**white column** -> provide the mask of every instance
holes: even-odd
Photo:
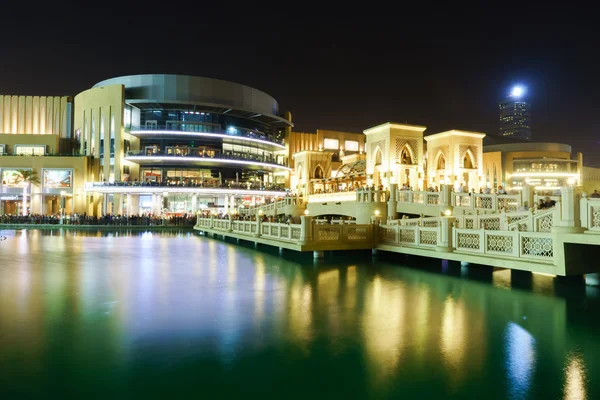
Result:
[[[107,215],[108,205],[108,200],[109,194],[107,193],[106,192],[103,196],[103,202],[102,211],[103,215]]]
[[[229,213],[229,196],[225,196],[224,203],[224,212],[225,214]]]
[[[126,202],[126,210],[127,216],[132,215],[132,197],[131,193],[127,193]]]
[[[192,214],[195,214],[197,209],[197,195],[193,194],[195,195],[192,195],[191,204],[191,210]]]
[[[230,209],[231,213],[235,213],[235,199],[234,195],[231,195],[230,200]]]

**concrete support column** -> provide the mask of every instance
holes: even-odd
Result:
[[[114,208],[112,214],[116,215],[120,215],[122,214],[123,206],[123,201],[124,197],[123,194],[115,194],[113,195],[114,203]]]
[[[577,198],[574,187],[561,187],[561,201],[556,205],[560,207],[560,221],[556,221],[556,213],[553,223],[554,226],[551,230],[564,233],[573,233],[582,232],[579,207],[580,203]]]
[[[436,251],[441,252],[453,252],[452,234],[452,230],[455,219],[455,217],[444,216],[440,218],[438,244],[436,247]]]
[[[311,241],[312,239],[313,232],[312,231],[312,218],[308,216],[302,216],[300,217],[301,229],[300,243],[305,244]]]
[[[154,192],[151,196],[152,196],[151,205],[151,212],[150,210],[151,215],[155,215],[156,214],[156,210],[157,196]]]
[[[235,208],[235,199],[234,195],[231,195],[230,200],[230,211],[231,213],[235,213],[236,209]]]
[[[233,217],[231,213],[228,216],[229,223],[229,227],[227,231],[230,232],[234,231],[233,230],[232,227]]]
[[[228,214],[229,212],[229,196],[226,195],[224,199],[224,214]]]
[[[391,185],[390,183],[390,196],[388,202],[388,208],[387,213],[388,219],[396,219],[397,217],[397,185],[396,183],[392,183]]]
[[[139,195],[137,194],[132,194],[131,197],[131,209],[130,211],[131,215],[139,215]]]
[[[108,211],[108,201],[109,195],[110,194],[106,193],[104,194],[103,195],[102,212],[103,215],[107,215]]]
[[[262,217],[260,213],[258,211],[255,217],[257,222],[257,230],[255,234],[256,237],[260,237],[262,233]]]
[[[194,214],[196,213],[197,209],[197,204],[198,196],[194,194],[191,198],[191,213]]]
[[[126,198],[126,212],[127,216],[132,215],[132,197],[131,193],[127,193]]]
[[[529,185],[525,185],[522,190],[521,195],[522,199],[522,205],[528,208],[528,209],[534,207],[534,192],[533,187]]]

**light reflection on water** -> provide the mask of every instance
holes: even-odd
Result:
[[[539,276],[520,278],[507,271],[478,270],[428,261],[416,269],[397,266],[399,256],[374,258],[351,255],[314,264],[312,259],[295,253],[277,254],[196,236],[187,232],[147,233],[66,231],[7,231],[8,239],[0,243],[0,345],[0,393],[37,396],[60,381],[69,380],[73,394],[131,394],[152,396],[176,390],[194,395],[201,389],[221,397],[285,392],[285,397],[348,398],[402,396],[406,398],[476,397],[483,392],[486,398],[552,398],[581,399],[598,397],[599,385],[587,378],[598,372],[584,360],[600,356],[596,338],[600,328],[595,316],[599,301],[582,287]]]

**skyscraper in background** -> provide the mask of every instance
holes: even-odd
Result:
[[[510,95],[499,103],[499,122],[500,120],[499,132],[500,136],[522,140],[530,140],[532,136],[531,125],[531,119],[530,104],[524,99],[525,93],[525,89],[519,85],[512,88]]]

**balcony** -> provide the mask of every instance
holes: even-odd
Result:
[[[181,155],[162,153],[138,152],[128,152],[125,158],[129,161],[135,162],[139,164],[177,164],[211,166],[223,166],[229,164],[235,164],[244,165],[249,169],[267,169],[271,170],[280,169],[291,170],[286,163],[279,163],[274,157],[265,157],[249,153],[244,153],[224,152],[213,150],[205,152],[198,149],[194,149],[190,153]]]
[[[271,145],[284,149],[284,141],[276,138],[267,136],[263,132],[235,127],[230,127],[224,130],[217,126],[212,126],[197,124],[185,124],[174,123],[165,125],[152,125],[132,126],[130,130],[131,134],[137,136],[148,136],[167,135],[178,136],[201,137],[209,137],[225,139],[233,139]]]

